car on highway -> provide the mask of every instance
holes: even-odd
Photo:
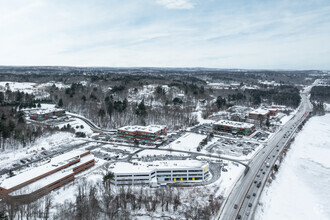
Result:
[[[258,185],[257,183],[257,187],[258,189],[261,185],[261,181],[259,181]]]
[[[237,209],[238,207],[238,205],[236,203],[234,206],[234,209]]]
[[[256,193],[251,194],[255,197],[256,195]]]
[[[238,214],[237,219],[241,219],[241,215],[239,215]]]
[[[249,202],[248,207],[252,207],[252,203],[250,203]]]
[[[249,195],[247,195],[247,199],[250,199],[251,196]]]

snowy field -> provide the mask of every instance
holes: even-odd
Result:
[[[261,198],[262,205],[258,207],[255,220],[271,220],[275,219],[288,220],[294,219],[313,220],[323,220],[330,219],[330,211],[329,207],[330,197],[330,162],[329,158],[330,152],[330,114],[314,117],[309,120],[301,132],[297,136],[286,157],[281,165],[278,175],[269,188],[266,189]]]

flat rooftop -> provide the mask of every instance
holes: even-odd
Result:
[[[68,163],[81,155],[81,154],[86,153],[86,151],[76,150],[58,156],[53,158],[49,162],[45,164],[28,170],[9,178],[5,179],[0,185],[2,187],[6,189],[8,189],[12,188],[29,180],[33,179],[37,177],[53,170],[63,165]]]
[[[19,195],[28,194],[40,189],[48,185],[73,173],[72,169],[68,169],[66,170],[62,170],[55,173],[25,186],[21,188],[10,193],[10,195]]]
[[[252,114],[265,115],[269,113],[269,110],[267,109],[256,109],[250,112],[250,114]]]
[[[221,120],[217,122],[214,124],[219,125],[228,126],[238,128],[250,128],[254,127],[254,125],[249,123],[241,122],[233,121],[225,120]]]
[[[94,157],[94,156],[90,154],[81,158],[80,162],[77,163],[67,168],[54,173],[48,176],[37,181],[27,185],[18,190],[12,192],[10,195],[19,195],[31,193],[48,185],[64,177],[74,173],[73,170],[73,168],[77,167],[95,158]]]
[[[207,165],[207,162],[200,161],[196,160],[170,160],[166,161],[157,161],[149,162],[133,161],[133,163],[124,162],[117,162],[112,169],[111,167],[110,170],[116,174],[123,174],[142,173],[149,173],[154,170],[163,170],[174,169],[172,170],[178,169],[176,170],[182,169],[199,168],[199,169]],[[136,164],[138,165],[133,165],[134,162]]]
[[[131,126],[125,126],[118,129],[119,130],[127,131],[132,132],[138,131],[141,132],[147,132],[154,133],[159,131],[167,127],[163,125],[153,125],[143,126],[133,125]]]

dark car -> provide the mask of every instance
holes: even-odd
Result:
[[[256,196],[256,193],[253,193],[253,196]]]
[[[238,207],[238,205],[236,203],[234,206],[234,209],[237,209]]]
[[[248,207],[252,207],[252,203],[250,203],[249,202]]]
[[[241,219],[241,215],[239,215],[238,214],[237,219]]]
[[[249,195],[247,195],[247,199],[248,199],[252,196]]]

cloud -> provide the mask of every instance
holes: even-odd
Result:
[[[194,4],[188,0],[157,0],[157,3],[169,9],[190,9],[194,8]]]
[[[217,1],[207,0],[139,0],[100,0],[96,1],[88,0],[83,1],[75,0],[70,1],[56,0],[47,1],[39,0],[18,0],[4,1],[0,0],[0,65],[62,65],[85,66],[112,66],[116,67],[127,66],[191,67],[195,66],[229,68],[322,69],[330,69],[330,43],[330,0],[319,0],[317,5],[314,0],[306,0],[303,5],[300,0],[267,1],[255,0],[247,6],[246,0],[229,1],[221,0]],[[180,9],[194,9],[192,10],[167,10],[167,8]]]

